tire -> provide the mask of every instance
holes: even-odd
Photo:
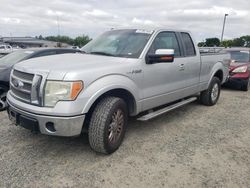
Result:
[[[201,104],[208,106],[212,106],[216,104],[220,96],[221,87],[221,83],[219,79],[220,78],[214,77],[213,78],[210,84],[208,89],[202,92],[200,96],[200,100]]]
[[[7,87],[3,85],[1,85],[0,88],[0,111],[4,111],[6,109],[7,105],[6,98],[8,90],[8,87]]]
[[[89,136],[89,142],[92,149],[97,152],[106,154],[110,154],[116,151],[120,146],[123,140],[125,133],[127,124],[128,116],[127,106],[123,99],[115,97],[106,97],[98,103],[92,114],[90,121],[88,134]]]
[[[243,85],[241,89],[243,90],[241,91],[248,91],[250,86],[250,77],[247,82]]]

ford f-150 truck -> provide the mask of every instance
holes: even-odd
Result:
[[[129,116],[135,116],[141,121],[149,120],[169,111],[199,99],[202,104],[209,106],[215,105],[220,95],[221,84],[225,82],[228,76],[229,58],[228,53],[206,53],[201,56],[199,50],[188,31],[182,31],[163,29],[148,30],[144,29],[119,29],[106,32],[82,48],[83,54],[72,54],[58,55],[27,60],[14,66],[10,80],[10,90],[7,95],[9,117],[15,124],[39,133],[58,136],[76,136],[88,130],[89,143],[92,149],[98,152],[109,154],[118,149],[123,140]]]

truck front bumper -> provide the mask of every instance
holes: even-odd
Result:
[[[8,109],[7,109],[9,116],[10,120],[17,125],[19,125],[34,132],[48,135],[59,136],[71,137],[72,136],[77,136],[81,134],[84,121],[85,117],[85,115],[81,115],[68,117],[50,116],[35,114],[21,110],[21,109],[17,108],[8,102]]]

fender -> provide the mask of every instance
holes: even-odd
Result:
[[[225,76],[224,67],[223,69],[224,66],[222,62],[217,62],[213,67],[210,74],[209,82],[207,84],[207,88],[208,88],[212,80],[212,79],[214,76],[218,71],[222,71],[223,75],[223,79],[222,84],[224,82],[226,78]]]
[[[137,114],[141,109],[141,105],[139,101],[141,97],[140,91],[139,89],[133,80],[123,75],[108,75],[98,79],[93,82],[88,86],[87,86],[79,97],[82,98],[88,99],[85,103],[82,113],[88,113],[89,110],[96,100],[105,93],[114,89],[124,89],[131,93],[135,99],[136,107],[135,113]]]

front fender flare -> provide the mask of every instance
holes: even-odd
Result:
[[[107,92],[116,89],[122,89],[126,90],[130,93],[131,93],[135,100],[135,108],[136,106],[135,113],[137,113],[141,108],[141,106],[139,102],[138,102],[141,97],[140,94],[139,90],[137,86],[134,81],[127,77],[122,75],[110,75],[101,78],[93,82],[83,91],[81,96],[80,97],[86,98],[86,102],[82,111],[83,114],[88,112],[89,111],[91,107],[98,98]]]

